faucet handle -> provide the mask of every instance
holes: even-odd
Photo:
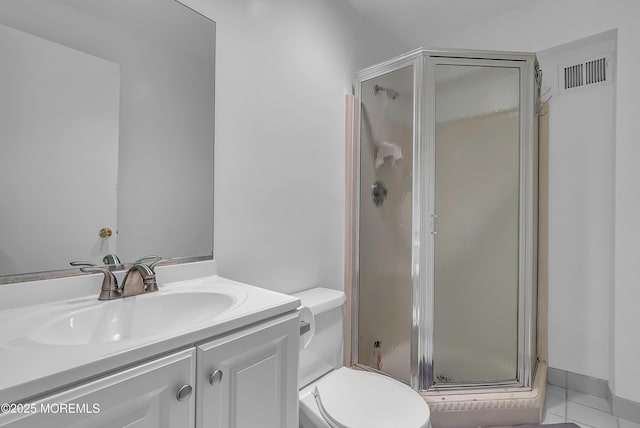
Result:
[[[154,261],[150,264],[149,265],[150,268],[154,274],[156,273],[155,270],[156,265],[157,265],[160,263],[172,260],[169,258],[160,258]]]
[[[101,267],[90,266],[88,267],[81,267],[80,270],[86,273],[97,273],[99,272],[104,274],[101,290],[98,300],[112,300],[121,297],[117,279],[113,273],[109,270]]]
[[[158,255],[150,255],[141,258],[135,261],[134,264],[141,264],[146,261],[149,263],[146,263],[153,273],[155,274],[155,266],[163,262],[172,260],[169,258],[164,258]]]
[[[162,260],[162,257],[158,255],[147,255],[135,261],[134,264],[142,263],[143,262],[148,261],[152,263],[154,263]]]
[[[71,261],[70,264],[72,266],[81,266],[96,267],[97,265],[93,263],[86,261]]]

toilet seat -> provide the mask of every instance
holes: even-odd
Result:
[[[420,395],[406,385],[388,377],[374,373],[342,367],[330,373],[324,377],[316,384],[313,394],[321,414],[327,423],[334,428],[421,428],[429,426],[430,414],[427,404]]]

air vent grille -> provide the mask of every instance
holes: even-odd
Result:
[[[564,82],[564,89],[568,89],[583,86],[583,64],[578,64],[573,66],[565,67],[564,70],[565,77]]]
[[[601,58],[595,60],[589,61],[585,63],[586,71],[586,83],[589,84],[601,82],[606,81],[606,58]]]
[[[591,85],[600,85],[609,83],[612,75],[611,70],[611,65],[612,53],[607,53],[609,54],[601,55],[567,65],[560,66],[559,70],[560,78],[559,87],[560,85],[560,93],[582,87],[587,87]]]

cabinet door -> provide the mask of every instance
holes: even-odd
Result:
[[[114,374],[59,393],[30,404],[29,411],[38,409],[38,413],[22,414],[13,414],[7,413],[0,415],[0,426],[14,428],[34,428],[38,427],[59,428],[181,428],[194,427],[195,399],[193,392],[181,401],[177,400],[177,391],[184,385],[189,385],[195,389],[195,347]]]
[[[197,428],[298,428],[298,397],[297,374],[299,347],[299,317],[297,313],[246,329],[200,346],[197,350]]]

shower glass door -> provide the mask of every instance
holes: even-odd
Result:
[[[406,63],[397,65],[392,69],[363,79],[357,92],[360,102],[359,188],[357,245],[358,251],[358,268],[357,363],[408,383],[410,379],[411,363],[412,293],[412,197],[414,126],[414,59]]]
[[[508,383],[517,380],[518,358],[519,211],[520,155],[520,67],[501,64],[509,62],[437,58],[430,60],[427,71],[432,73],[433,137],[431,157],[432,202],[431,230],[433,242],[433,386]]]

